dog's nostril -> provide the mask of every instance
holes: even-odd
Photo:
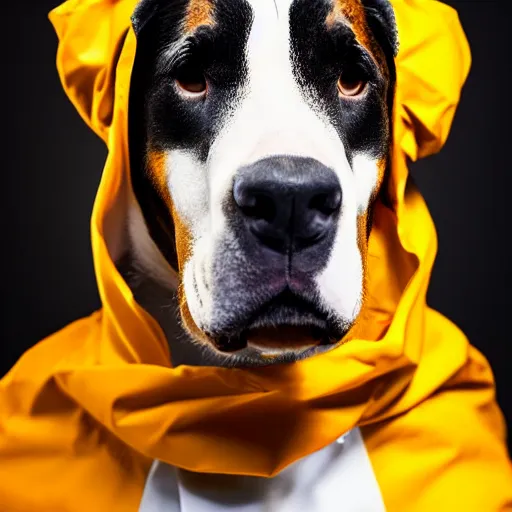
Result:
[[[247,188],[243,187],[238,183],[235,184],[233,191],[234,199],[238,207],[246,217],[249,217],[257,220],[261,219],[271,223],[275,219],[277,211],[274,199],[258,190],[251,187]]]
[[[261,219],[271,223],[275,219],[276,215],[276,206],[272,198],[266,196],[262,194],[256,194],[250,198],[250,205],[243,207],[244,213],[249,216],[255,219]]]
[[[341,204],[341,189],[328,193],[321,193],[313,196],[310,200],[308,205],[309,209],[317,211],[325,215],[331,215],[336,212],[340,208]]]

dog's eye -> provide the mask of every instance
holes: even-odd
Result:
[[[203,71],[197,66],[185,64],[181,66],[176,72],[175,79],[176,84],[181,92],[190,97],[200,97],[205,95],[207,90],[207,83]]]
[[[338,81],[337,87],[340,94],[345,97],[349,97],[354,98],[362,95],[365,90],[367,85],[367,81],[363,78],[352,73],[347,73],[341,75]]]

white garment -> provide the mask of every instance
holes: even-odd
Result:
[[[359,429],[354,429],[334,443],[296,462],[272,478],[192,473],[155,461],[148,476],[139,512],[217,512],[230,510],[240,512],[385,512],[383,500]]]

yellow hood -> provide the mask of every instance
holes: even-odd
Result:
[[[271,476],[300,458],[327,445],[355,426],[365,426],[400,416],[445,389],[475,389],[475,406],[485,410],[485,427],[498,451],[503,450],[504,428],[499,410],[495,407],[493,377],[485,359],[471,347],[460,330],[426,305],[426,293],[437,246],[435,229],[423,198],[408,178],[407,158],[414,160],[438,151],[446,140],[470,62],[469,47],[454,10],[433,0],[393,0],[401,45],[397,60],[397,81],[391,178],[389,184],[394,212],[378,204],[369,244],[367,301],[357,328],[334,350],[294,364],[254,369],[234,369],[203,367],[171,367],[168,345],[159,326],[136,302],[113,262],[122,255],[127,204],[133,199],[130,186],[127,125],[130,78],[136,50],[136,37],[130,21],[136,0],[69,0],[49,14],[60,40],[57,62],[64,89],[84,120],[107,144],[109,153],[92,215],[92,240],[96,273],[103,307],[89,318],[76,322],[29,351],[0,384],[0,426],[0,451],[16,438],[22,417],[39,422],[56,421],[64,443],[78,443],[84,413],[142,456],[196,471]],[[27,425],[24,445],[35,451],[49,441],[51,434],[35,434]],[[0,463],[0,483],[9,470]]]

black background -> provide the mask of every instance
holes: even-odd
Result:
[[[0,375],[6,372],[24,351],[45,336],[99,307],[89,239],[89,218],[106,153],[103,144],[83,123],[62,91],[55,67],[56,37],[46,15],[58,2],[46,0],[11,1],[0,8],[1,30],[1,138],[2,144],[0,265],[2,297],[0,328]],[[426,199],[438,230],[439,250],[428,296],[429,304],[456,322],[490,361],[496,376],[499,402],[512,427],[512,378],[509,322],[512,318],[509,290],[511,285],[509,207],[512,202],[511,135],[510,37],[511,7],[507,0],[449,1],[457,9],[472,48],[473,66],[448,143],[440,154],[414,165],[413,174]]]

